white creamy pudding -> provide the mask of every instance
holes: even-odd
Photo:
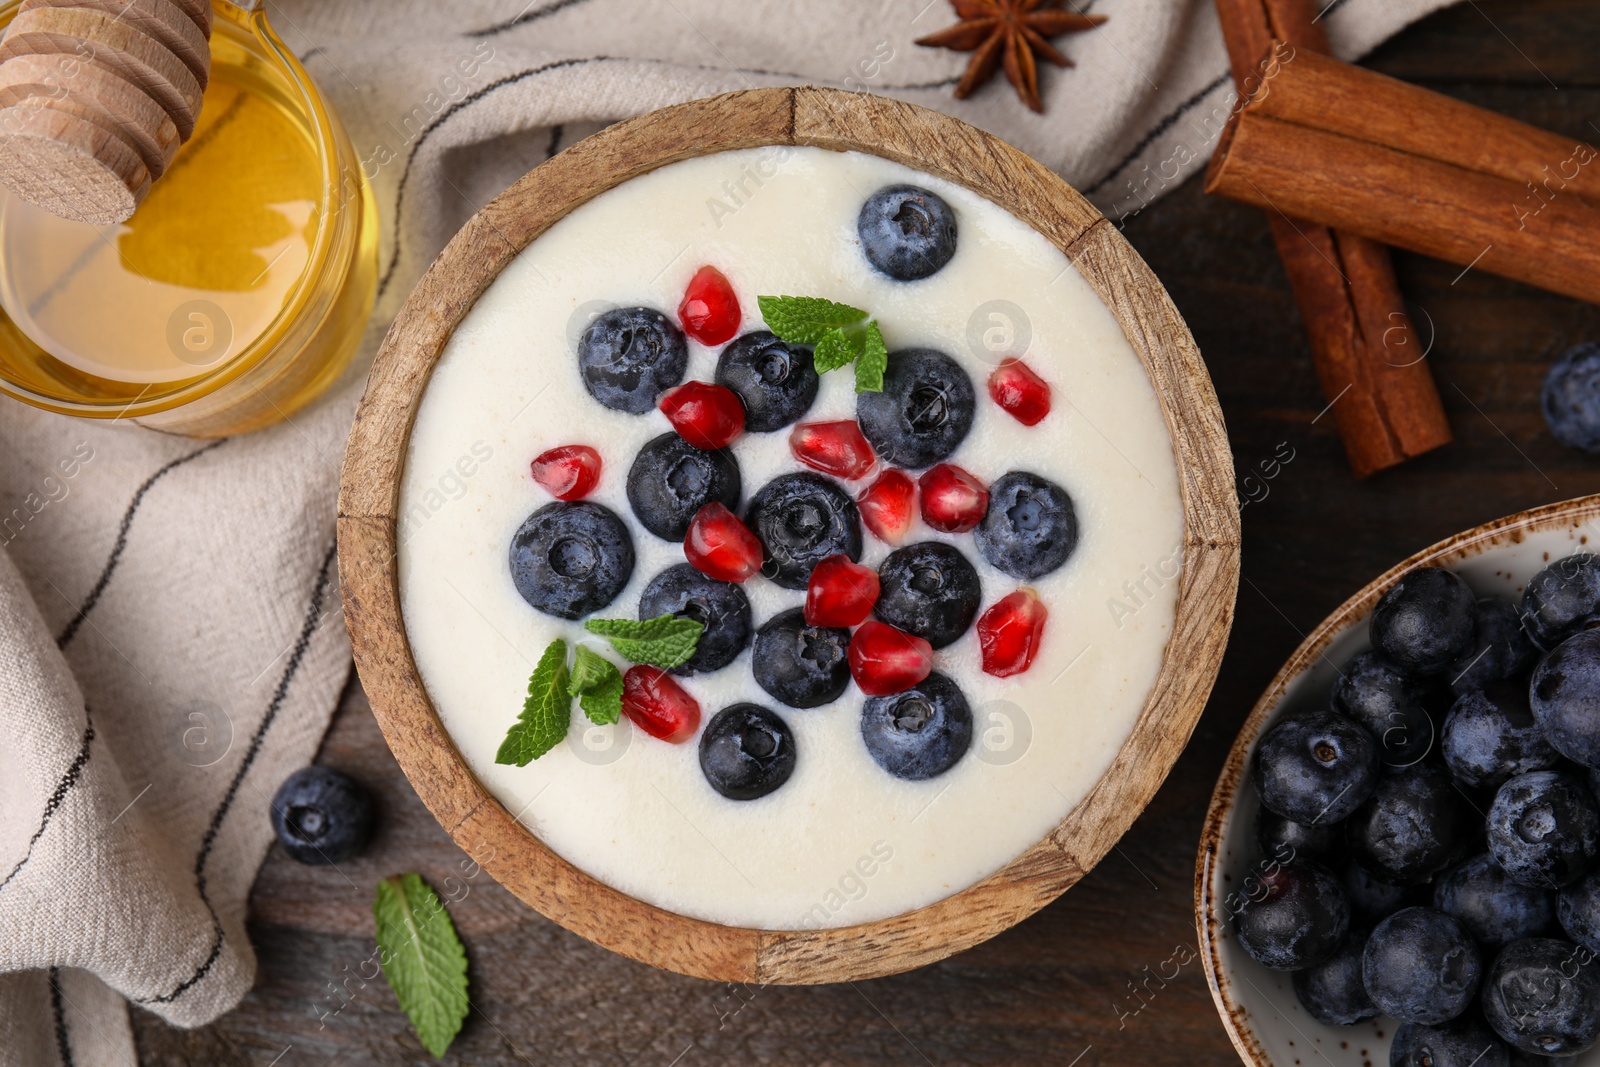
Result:
[[[1009,213],[968,190],[868,154],[773,146],[679,161],[629,181],[576,209],[513,259],[467,314],[445,348],[419,405],[402,488],[398,565],[405,627],[422,680],[456,746],[488,791],[554,850],[599,880],[655,906],[717,923],[779,929],[853,925],[923,907],[985,878],[1040,840],[1085,797],[1129,735],[1156,676],[1172,627],[1184,522],[1173,450],[1154,391],[1115,319],[1058,248]],[[898,777],[869,747],[862,728],[867,697],[856,680],[816,707],[792,707],[759,683],[750,645],[718,669],[670,677],[699,708],[696,735],[729,705],[759,704],[784,726],[793,771],[754,799],[733,799],[703,772],[699,736],[661,741],[629,720],[595,727],[573,701],[567,740],[523,767],[495,761],[524,704],[534,666],[557,637],[630,668],[611,643],[584,630],[584,618],[639,619],[643,591],[665,569],[685,563],[685,545],[645,528],[673,526],[673,516],[637,514],[626,487],[637,460],[652,492],[684,489],[669,462],[654,474],[640,452],[675,427],[654,404],[650,373],[626,381],[650,393],[633,413],[587,388],[578,352],[617,309],[654,308],[676,334],[686,288],[705,264],[725,274],[743,315],[735,337],[766,329],[757,296],[815,296],[869,311],[890,352],[887,391],[862,406],[890,404],[911,350],[932,349],[971,384],[971,399],[918,392],[916,419],[971,418],[953,451],[937,456],[995,492],[977,532],[939,533],[915,515],[902,545],[940,542],[966,562],[978,586],[963,620],[935,611],[932,668],[958,691],[938,723],[954,722],[962,696],[971,716],[970,744],[953,732],[929,777]],[[626,526],[632,569],[611,558],[614,596],[559,617],[523,598],[512,562],[513,538],[554,497],[529,472],[533,458],[561,445],[593,448],[603,468],[583,507],[600,506]],[[874,267],[857,225],[870,196],[892,185],[914,185],[954,219],[954,254],[924,278],[900,281]],[[790,445],[793,425],[857,420],[856,373],[848,366],[821,374],[814,402],[778,430],[744,432],[718,454],[737,466],[740,486],[731,512],[761,530],[750,503],[773,479],[806,471]],[[1022,564],[982,531],[1006,519],[998,503],[1008,472],[1025,472],[1065,491],[1077,529],[1076,545],[1039,544]],[[977,616],[1025,586],[1048,614],[1032,665],[1005,678],[984,672]],[[1003,357],[1018,357],[1049,386],[1049,414],[1029,426],[993,399],[987,382]],[[749,602],[752,631],[806,602],[805,575],[785,588],[773,563],[736,587]],[[687,338],[684,370],[657,385],[715,381],[723,347]],[[885,442],[879,429],[876,451],[921,478],[932,463],[913,446]],[[897,548],[859,526],[859,563],[877,570]],[[882,473],[883,463],[856,481],[815,474],[854,499]],[[893,610],[887,568],[877,612],[914,631],[921,623]],[[1015,522],[1034,523],[1039,503],[1008,495]],[[915,229],[929,222],[914,206],[893,217]],[[542,542],[518,550],[556,557],[570,548]],[[589,573],[594,557],[552,563]]]

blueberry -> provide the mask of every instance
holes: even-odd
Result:
[[[1292,985],[1298,1001],[1312,1017],[1326,1025],[1350,1025],[1377,1015],[1379,1011],[1366,992],[1362,975],[1362,954],[1369,932],[1352,929],[1342,945],[1332,956],[1320,964],[1294,972]]]
[[[1258,812],[1256,825],[1258,842],[1266,854],[1282,862],[1298,859],[1324,861],[1330,859],[1342,850],[1344,831],[1339,823],[1326,821],[1314,824],[1301,823],[1289,820],[1263,807]]]
[[[1525,773],[1507,781],[1497,792],[1487,818],[1487,842],[1496,862],[1512,880],[1527,886],[1560,889],[1577,881],[1590,870],[1600,849],[1600,809],[1586,784],[1567,774],[1545,770]]]
[[[1600,870],[1592,870],[1588,875],[1561,890],[1557,897],[1556,914],[1560,927],[1570,938],[1593,951],[1600,952]]]
[[[752,655],[752,667],[757,683],[776,700],[794,708],[811,708],[832,702],[842,695],[851,680],[847,655],[851,635],[849,629],[812,626],[805,623],[802,608],[793,608],[780,613],[765,623],[756,634]]]
[[[1589,768],[1600,768],[1600,630],[1586,630],[1566,639],[1543,657],[1533,672],[1529,689],[1531,711],[1534,719],[1550,744],[1563,755]]]
[[[1513,776],[1529,771],[1555,767],[1560,756],[1539,731],[1529,707],[1527,687],[1492,681],[1486,688],[1466,693],[1457,700],[1445,720],[1441,738],[1441,754],[1455,778],[1469,787],[1495,789]]]
[[[1600,556],[1587,552],[1578,552],[1551,563],[1538,572],[1525,586],[1521,602],[1521,615],[1526,629],[1536,644],[1545,649],[1552,649],[1564,640],[1600,620]]]
[[[705,627],[690,659],[673,670],[674,674],[684,675],[716,671],[732,662],[750,642],[752,629],[751,608],[746,594],[739,585],[713,579],[686,563],[669,566],[649,582],[640,597],[639,618],[648,619],[670,614],[694,619]]]
[[[1515,1049],[1539,1055],[1574,1056],[1591,1048],[1600,1037],[1600,967],[1591,951],[1563,940],[1548,938],[1530,938],[1507,945],[1491,963],[1483,983],[1482,1008],[1486,1021],[1499,1036]]]
[[[1379,774],[1375,742],[1365,730],[1349,718],[1330,711],[1317,710],[1284,718],[1261,737],[1252,764],[1252,778],[1264,806],[1285,818],[1311,825],[1335,824],[1350,816],[1373,793]]]
[[[1391,1047],[1389,1064],[1393,1067],[1510,1067],[1512,1062],[1509,1050],[1476,1014],[1470,1013],[1435,1027],[1416,1023],[1405,1023],[1397,1029]]]
[[[1600,344],[1586,343],[1572,347],[1552,364],[1543,381],[1541,392],[1541,409],[1545,420],[1554,436],[1564,444],[1591,452],[1600,452]]]
[[[641,448],[628,473],[626,493],[635,516],[646,529],[665,540],[682,542],[695,514],[706,504],[717,501],[732,509],[737,507],[742,489],[739,465],[728,449],[710,451],[698,449],[672,431],[651,440]]]
[[[778,585],[790,589],[805,589],[814,565],[830,555],[843,554],[853,561],[860,560],[862,545],[859,512],[853,499],[834,482],[814,473],[802,472],[777,476],[758,491],[748,505],[744,521],[762,543],[764,557],[761,573]]]
[[[900,350],[889,354],[882,392],[860,392],[857,397],[857,422],[882,462],[910,469],[924,468],[948,457],[967,436],[975,414],[975,395],[971,379],[955,360],[936,350],[922,348]]]
[[[739,395],[745,411],[745,430],[753,432],[771,432],[795,422],[809,410],[816,396],[820,380],[814,366],[811,347],[784,342],[768,331],[756,331],[743,335],[725,348],[718,359],[714,381]]]
[[[1398,886],[1375,877],[1357,863],[1347,862],[1342,873],[1342,883],[1354,914],[1373,924],[1404,907],[1424,902],[1424,892],[1415,887]]]
[[[1476,635],[1476,601],[1467,585],[1453,573],[1436,567],[1419,567],[1406,574],[1379,599],[1370,621],[1372,644],[1380,653],[1403,670],[1420,674],[1441,673],[1473,647]]]
[[[1235,918],[1235,931],[1240,946],[1261,965],[1277,970],[1302,970],[1329,960],[1344,941],[1349,927],[1349,906],[1336,876],[1315,863],[1289,863],[1259,877],[1265,892],[1249,896]]]
[[[857,220],[857,228],[864,254],[876,270],[900,281],[913,281],[928,277],[941,269],[955,254],[957,242],[957,225],[954,213],[944,200],[930,191],[906,184],[882,187],[870,196],[863,206]]]
[[[1031,473],[1013,471],[1005,474],[991,485],[988,510],[974,534],[980,552],[994,567],[1015,578],[1030,580],[1047,574],[1063,565],[1077,546],[1078,530],[1074,506],[1068,492],[1058,485]]]
[[[353,858],[366,844],[371,836],[373,822],[371,802],[365,788],[348,776],[331,768],[312,766],[298,770],[285,779],[274,795],[271,806],[272,824],[277,837],[289,856],[298,862],[314,865],[334,864]]]
[[[957,548],[945,543],[928,541],[906,546],[891,553],[879,567],[880,593],[873,610],[879,620],[928,641],[936,649],[949,645],[966,632],[976,616],[982,594],[977,572]]]
[[[1409,766],[1424,757],[1432,748],[1436,739],[1435,723],[1449,707],[1449,693],[1439,682],[1407,675],[1375,651],[1367,650],[1356,655],[1345,665],[1333,689],[1331,701],[1333,709],[1352,718],[1366,728],[1379,743],[1378,753],[1380,762],[1393,766]]]
[[[923,780],[939,776],[959,761],[971,745],[973,725],[971,711],[964,694],[950,678],[933,671],[920,684],[896,694],[868,698],[862,707],[861,732],[868,752],[879,766],[895,777],[910,780]]]
[[[1433,907],[1457,918],[1486,952],[1494,952],[1509,942],[1550,932],[1555,922],[1555,899],[1549,891],[1522,885],[1509,879],[1488,853],[1481,853],[1456,867],[1434,883]]]
[[[1363,975],[1367,991],[1380,1010],[1402,1021],[1435,1025],[1453,1019],[1468,1009],[1479,986],[1484,966],[1478,949],[1462,924],[1452,916],[1428,907],[1409,907],[1387,917],[1374,930],[1363,952]]]
[[[1377,877],[1397,885],[1421,884],[1462,858],[1473,842],[1474,826],[1468,807],[1443,768],[1427,761],[1408,768],[1385,768],[1367,802],[1349,820],[1346,840],[1354,858]]]
[[[1492,596],[1478,599],[1476,606],[1476,639],[1473,647],[1447,670],[1451,686],[1458,694],[1482,687],[1493,682],[1522,677],[1533,665],[1537,651],[1524,627],[1518,607],[1505,597]]]
[[[704,729],[699,744],[699,759],[702,772],[713,789],[723,796],[735,800],[752,800],[769,794],[781,787],[792,775],[796,762],[796,744],[791,730],[778,715],[754,703],[737,703],[717,712]]]
[[[525,600],[538,611],[564,619],[579,619],[610,604],[631,578],[635,559],[628,527],[613,511],[598,503],[584,501],[549,503],[529,516],[514,534],[510,548],[510,564],[514,585]]]
[[[582,334],[578,346],[579,370],[587,391],[603,406],[632,414],[642,414],[655,408],[659,394],[683,380],[687,365],[687,344],[681,331],[663,314],[647,307],[613,309],[597,317]]]

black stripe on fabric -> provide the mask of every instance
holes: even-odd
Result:
[[[223,438],[168,462],[147,478],[137,489],[124,514],[111,552],[98,579],[71,620],[56,639],[58,647],[64,648],[74,637],[106,589],[125,549],[130,528],[147,492],[161,479],[173,470],[226,443],[229,438]]]
[[[1316,18],[1318,21],[1331,15],[1346,4],[1349,0],[1332,0],[1334,1],[1324,8]]]
[[[86,725],[78,753],[61,778],[47,801],[39,826],[30,839],[26,853],[0,883],[0,891],[4,890],[17,874],[30,860],[35,846],[45,832],[53,817],[70,791],[75,787],[91,754],[91,748],[95,735],[94,727],[86,706]]]
[[[564,125],[558,124],[552,127],[550,140],[547,147],[546,156],[547,160],[553,157],[557,153],[561,139],[564,133]]]
[[[477,30],[467,31],[463,36],[470,38],[481,38],[494,36],[509,30],[553,15],[567,8],[588,2],[588,0],[556,0],[558,1],[538,10],[526,10],[509,20]]]
[[[1121,161],[1116,164],[1102,179],[1084,191],[1085,195],[1092,195],[1109,183],[1140,156],[1156,139],[1172,127],[1215,90],[1229,81],[1232,75],[1225,71],[1184,102],[1180,106],[1154,126]]]
[[[63,1000],[59,982],[59,968],[52,966],[48,972],[54,1029],[58,1052],[62,1067],[75,1067],[64,1016]]]
[[[224,940],[224,932],[218,915],[208,896],[205,868],[221,826],[230,810],[245,776],[251,768],[262,747],[266,735],[276,718],[308,650],[315,631],[323,616],[322,607],[331,569],[336,557],[336,544],[329,547],[321,564],[315,586],[301,630],[261,723],[257,726],[245,755],[209,824],[196,859],[194,870],[198,892],[212,918],[214,934],[213,943],[207,958],[184,980],[169,993],[147,998],[138,998],[137,1003],[171,1003],[204,978],[220,956]]]

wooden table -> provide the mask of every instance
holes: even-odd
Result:
[[[1208,710],[1165,786],[1122,843],[1078,886],[1024,924],[964,954],[904,976],[831,987],[728,987],[658,971],[600,950],[527,909],[484,875],[461,883],[466,896],[451,908],[470,955],[473,1011],[448,1058],[459,1064],[1023,1064],[1183,1066],[1237,1062],[1211,1003],[1194,945],[1192,873],[1199,826],[1220,763],[1250,705],[1305,631],[1369,578],[1414,550],[1460,529],[1529,506],[1600,490],[1600,460],[1555,443],[1538,415],[1539,380],[1550,361],[1570,344],[1600,338],[1600,309],[1405,253],[1395,257],[1457,437],[1454,445],[1363,484],[1352,481],[1313,374],[1309,354],[1262,215],[1250,208],[1205,198],[1193,181],[1126,224],[1127,236],[1165,282],[1206,354],[1226,415],[1240,479],[1286,445],[1295,455],[1244,510],[1244,567],[1233,639]],[[300,866],[272,850],[251,896],[251,931],[259,962],[257,985],[236,1010],[203,1030],[179,1031],[136,1009],[132,1016],[144,1064],[428,1064],[386,984],[361,982],[357,968],[372,952],[371,887],[382,875],[415,869],[441,887],[463,859],[402,778],[353,682],[318,760],[353,773],[374,788],[382,814],[380,834],[364,857],[337,870]],[[1379,50],[1373,66],[1547,128],[1593,140],[1600,117],[1600,5],[1591,0],[1475,0],[1429,18]],[[1169,984],[1146,979],[1175,953],[1190,961]]]

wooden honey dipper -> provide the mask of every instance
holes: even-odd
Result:
[[[211,0],[24,0],[0,43],[0,180],[15,196],[63,218],[102,225],[124,221],[133,213],[194,129],[210,69],[209,39],[212,27]]]

